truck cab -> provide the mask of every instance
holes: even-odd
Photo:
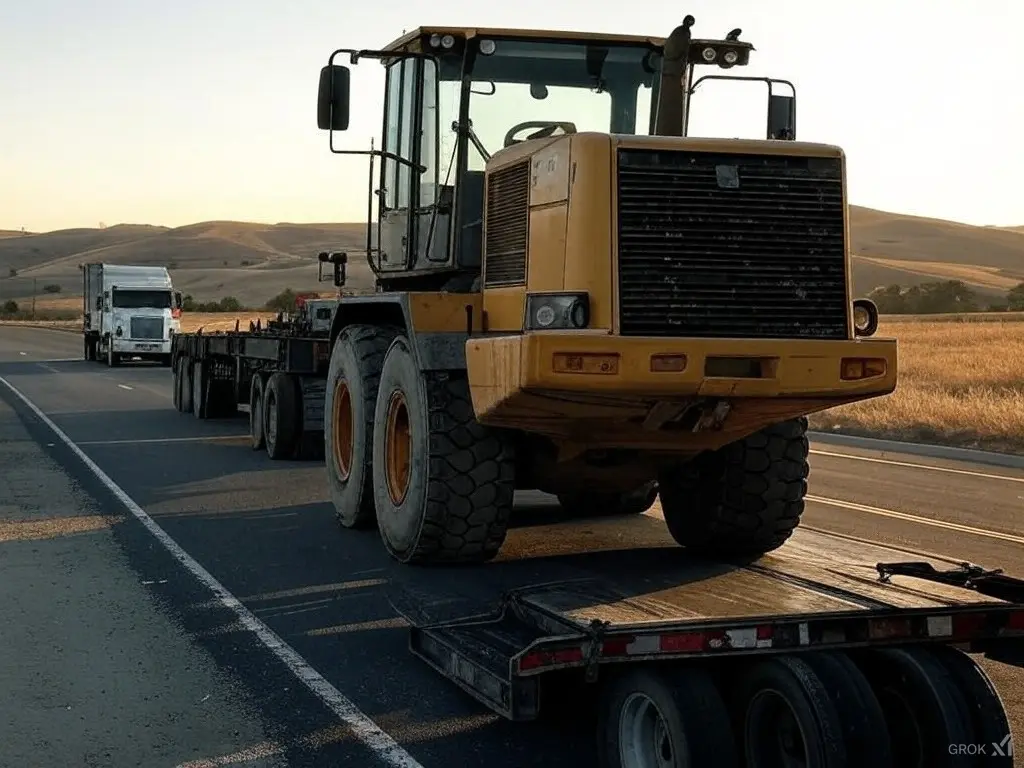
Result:
[[[123,359],[132,358],[157,360],[169,366],[172,334],[180,332],[181,294],[175,291],[168,271],[165,267],[89,264],[85,266],[84,314],[85,358],[89,360],[103,360],[110,366],[118,365]]]

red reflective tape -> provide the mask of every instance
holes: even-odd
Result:
[[[1006,626],[1007,629],[1018,630],[1024,631],[1024,611],[1017,610],[1009,614]]]
[[[756,636],[758,640],[771,640],[773,637],[773,627],[770,625],[763,625],[756,628]]]
[[[896,637],[909,637],[912,633],[911,623],[909,619],[901,618],[886,618],[884,619],[873,619],[869,620],[868,631],[868,636],[873,639],[884,639]]]
[[[520,659],[519,669],[523,671],[570,663],[576,663],[582,661],[584,657],[582,647],[571,648],[548,651],[537,651],[527,654]]]
[[[619,637],[603,640],[601,655],[607,657],[628,655],[629,651],[629,645],[634,641],[633,637]]]
[[[662,652],[669,653],[697,652],[704,650],[707,637],[704,633],[674,633],[660,635],[660,648]]]
[[[987,615],[982,613],[967,613],[953,616],[953,637],[960,639],[972,637],[980,633],[987,620]]]

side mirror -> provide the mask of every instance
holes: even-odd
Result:
[[[343,287],[346,281],[346,276],[347,254],[344,252],[335,252],[333,253],[323,252],[318,253],[318,282],[324,280],[324,265],[329,263],[333,265],[333,282],[336,287]]]
[[[97,295],[95,305],[96,311],[102,311],[103,307],[103,297]]]
[[[350,71],[347,67],[339,65],[329,65],[322,68],[319,81],[317,121],[319,130],[347,130],[349,123],[350,89]]]
[[[767,138],[777,140],[796,140],[796,101],[795,96],[769,94]]]
[[[173,297],[174,304],[172,308],[176,309],[180,309],[183,304],[183,298],[181,292],[174,292]]]

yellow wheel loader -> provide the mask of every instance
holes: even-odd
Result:
[[[488,561],[500,550],[518,489],[554,493],[572,513],[636,514],[650,508],[658,497],[671,536],[690,551],[713,556],[755,556],[782,546],[800,522],[808,478],[807,414],[890,393],[897,384],[896,340],[874,338],[878,315],[872,302],[851,296],[845,155],[836,145],[796,142],[796,92],[788,81],[722,73],[747,64],[753,47],[734,30],[721,39],[696,39],[691,16],[667,38],[534,30],[423,27],[378,50],[338,49],[319,75],[318,127],[331,133],[332,152],[371,156],[366,257],[376,276],[376,293],[341,298],[333,317],[324,422],[327,477],[342,526],[377,526],[391,556],[407,563]],[[722,80],[759,81],[768,89],[765,139],[718,139],[687,136],[693,93]],[[380,149],[341,149],[336,134],[349,128],[352,67],[365,59],[386,67]],[[343,287],[349,254],[322,254]]]

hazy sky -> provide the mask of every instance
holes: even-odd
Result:
[[[509,4],[438,0],[428,5],[399,0],[362,6],[347,0],[35,0],[20,4],[11,0],[0,12],[0,228],[42,230],[123,222],[177,225],[216,218],[261,221],[351,221],[365,218],[366,160],[332,156],[314,118],[318,72],[334,47],[380,47],[406,30],[425,24],[573,28],[666,36],[686,12],[697,17],[696,36],[718,37],[737,26],[757,48],[745,73],[788,78],[798,85],[798,137],[842,145],[848,154],[851,201],[872,207],[981,224],[1024,225],[1024,197],[1018,191],[1024,172],[1024,54],[1016,38],[1024,27],[1022,0],[692,0],[687,4],[613,4],[598,0],[520,0]],[[719,90],[695,101],[697,127],[711,135],[747,135],[733,127],[763,125],[762,103],[739,90]],[[354,69],[354,119],[343,142],[362,149],[380,129],[382,68],[367,61]]]

